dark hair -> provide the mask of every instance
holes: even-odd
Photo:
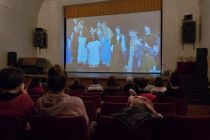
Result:
[[[110,76],[108,79],[106,84],[109,85],[116,85],[117,83],[116,82],[116,78],[114,76]]]
[[[67,82],[67,78],[66,74],[60,65],[55,65],[49,69],[48,72],[48,77],[47,82],[48,90],[52,91],[53,92],[57,92],[63,90],[65,87]]]
[[[147,86],[148,82],[148,80],[142,77],[143,78],[139,78],[138,80],[138,84],[141,89],[143,89]]]
[[[171,85],[174,86],[180,86],[180,80],[178,76],[174,75],[173,74],[170,78]]]
[[[32,89],[31,88],[39,86],[41,82],[41,78],[37,77],[34,77],[30,83],[28,89]]]
[[[157,87],[162,87],[163,85],[163,81],[161,77],[157,77],[154,82],[154,85]]]
[[[92,83],[94,84],[98,84],[98,79],[97,78],[93,78]]]
[[[24,82],[24,74],[22,70],[17,68],[11,67],[7,67],[9,68],[5,68],[0,71],[0,88],[7,90],[11,90],[14,89],[20,85]]]

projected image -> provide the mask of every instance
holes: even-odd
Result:
[[[160,71],[161,41],[160,26],[160,11],[153,11],[151,12],[145,12],[128,14],[101,16],[79,18],[67,19],[66,22],[66,56],[65,60],[66,66],[66,71],[89,72],[126,72],[133,73],[131,72],[140,73],[159,73]]]

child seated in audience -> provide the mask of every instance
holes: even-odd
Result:
[[[64,71],[61,67],[60,65],[55,65],[49,69],[47,76],[47,89],[48,87],[47,93],[38,99],[37,104],[38,112],[40,115],[47,116],[84,116],[84,117],[86,120],[88,124],[89,120],[89,119],[87,115],[85,106],[82,100],[78,97],[70,96],[65,93],[65,89],[67,86],[67,77]]]
[[[37,77],[34,77],[30,83],[27,90],[28,90],[29,94],[39,94],[39,95],[44,93],[44,88],[42,86],[41,82],[41,78]]]
[[[24,88],[24,76],[23,72],[19,69],[11,67],[7,67],[9,68],[5,68],[0,71],[0,86],[1,90],[0,95],[0,114],[2,115],[15,116],[20,117],[27,120],[27,118],[28,118],[35,113],[35,106],[32,100]],[[11,127],[13,126],[8,126]]]
[[[99,83],[98,79],[97,78],[93,78],[92,83],[88,88],[88,90],[97,90],[102,91],[103,89],[103,88]]]

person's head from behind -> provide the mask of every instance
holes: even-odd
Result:
[[[81,83],[79,79],[78,78],[74,78],[72,85],[81,85]]]
[[[133,83],[133,77],[130,76],[126,78],[127,83]]]
[[[55,65],[51,67],[48,71],[48,77],[47,82],[48,90],[52,92],[53,93],[57,93],[65,89],[65,88],[67,84],[67,78],[66,74],[60,65]]]
[[[148,82],[148,80],[143,77],[141,78],[139,78],[138,84],[141,89],[143,89],[147,86]]]
[[[170,82],[171,86],[178,87],[180,86],[180,80],[178,76],[174,75],[173,74],[170,78]]]
[[[12,92],[17,93],[22,92],[20,91],[24,89],[24,75],[23,71],[17,68],[11,67],[7,67],[9,68],[5,68],[0,71],[0,89],[1,87],[2,91],[7,92]]]
[[[30,84],[28,88],[31,89],[32,88],[41,86],[41,78],[37,77],[34,77],[30,83]]]
[[[97,78],[93,78],[92,83],[93,84],[98,84],[99,82]]]
[[[107,81],[107,85],[112,86],[116,85],[116,78],[114,76],[110,76]]]
[[[163,81],[161,77],[157,77],[154,82],[154,85],[157,87],[163,87],[164,85]]]

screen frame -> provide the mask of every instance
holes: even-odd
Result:
[[[95,71],[97,72],[92,72],[86,71],[88,72],[82,71],[66,71],[66,43],[67,45],[66,40],[66,34],[67,24],[67,20],[68,19],[64,18],[64,58],[63,56],[64,60],[64,70],[68,73],[73,73],[71,74],[80,73],[84,74],[87,73],[94,73],[98,74],[103,73],[101,74],[108,73],[112,75],[113,74],[146,74],[153,75],[162,74],[163,67],[162,58],[163,60],[162,52],[162,48],[163,34],[162,36],[163,30],[162,32],[163,28],[162,29],[163,25],[162,23],[163,19],[163,17],[162,19],[163,15],[162,16],[163,12],[162,8],[159,10],[143,11],[144,12],[151,12],[156,11],[160,12],[160,35],[161,39],[159,40],[161,40],[160,45],[160,72],[103,72]],[[100,15],[103,16],[111,16],[109,15]],[[131,14],[129,13],[123,13],[126,14]],[[135,12],[138,13],[142,13],[140,12]],[[83,17],[79,17],[77,18],[81,18]],[[116,14],[114,15],[119,15],[117,14]]]

